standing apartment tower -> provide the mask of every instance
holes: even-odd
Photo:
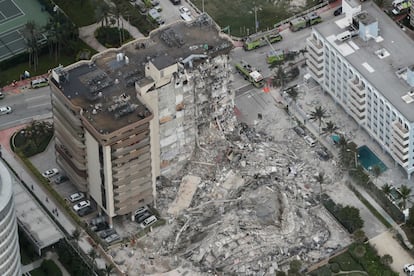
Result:
[[[414,169],[414,54],[414,42],[384,13],[372,2],[364,3],[362,12],[360,3],[354,0],[343,0],[343,15],[314,27],[310,36],[307,40],[307,63],[310,74],[335,101],[388,153],[406,172],[409,179]]]
[[[4,163],[0,160],[0,275],[15,276],[21,276],[21,270],[19,244],[16,215],[14,206],[13,189],[11,175]]]
[[[226,93],[227,89],[219,89],[221,83],[229,79],[225,72],[221,77],[218,72],[214,78],[206,73],[210,70],[219,70],[230,71],[226,55],[231,47],[228,40],[220,37],[218,29],[208,17],[201,16],[190,24],[180,22],[151,33],[150,37],[131,42],[118,49],[110,49],[96,55],[90,61],[81,61],[65,68],[60,67],[52,70],[51,82],[53,114],[57,162],[65,171],[74,184],[82,191],[87,193],[110,218],[120,215],[131,215],[140,206],[153,202],[155,194],[155,180],[163,173],[173,175],[186,163],[194,150],[197,124],[194,104],[202,100],[196,100],[201,97],[205,105],[213,106],[213,101],[209,102],[212,97],[221,98],[216,91]],[[204,62],[202,76],[209,77],[214,84],[200,80],[192,71]],[[218,58],[218,62],[210,62],[210,58]]]

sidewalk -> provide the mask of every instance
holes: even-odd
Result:
[[[36,198],[46,207],[52,215],[52,210],[56,208],[58,210],[58,215],[54,214],[55,220],[65,229],[66,233],[71,234],[76,228],[76,224],[66,215],[66,211],[61,209],[60,205],[54,202],[53,198],[48,193],[38,182],[26,169],[24,165],[20,162],[19,158],[12,152],[8,144],[9,138],[12,133],[10,131],[6,130],[0,132],[2,147],[1,151],[2,153],[2,157],[10,166],[14,170],[18,177],[25,185],[27,189],[31,189]],[[49,198],[48,202],[45,204],[45,198]],[[12,129],[17,129],[20,127],[16,127]],[[7,140],[7,143],[3,142]]]
[[[90,25],[79,28],[79,38],[82,40],[92,48],[99,52],[101,52],[107,49],[107,48],[98,42],[94,34],[96,30],[100,27],[101,27],[101,23],[95,23]],[[134,39],[145,37],[139,31],[136,27],[132,26],[129,22],[122,17],[120,19],[120,27],[123,28],[129,32]],[[112,27],[116,27],[116,25],[109,25]]]

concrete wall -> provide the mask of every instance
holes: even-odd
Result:
[[[85,138],[87,153],[87,169],[88,173],[89,191],[90,196],[94,199],[99,206],[102,206],[101,189],[101,183],[102,181],[100,175],[99,149],[99,144],[89,132],[85,130]]]

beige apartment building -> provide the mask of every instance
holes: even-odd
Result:
[[[219,84],[226,86],[229,79],[229,69],[226,55],[232,46],[228,39],[222,37],[217,27],[212,20],[204,15],[190,23],[179,22],[150,33],[150,37],[133,41],[118,49],[110,49],[96,55],[90,60],[78,62],[64,68],[60,67],[52,70],[51,82],[53,114],[57,162],[80,191],[86,192],[109,218],[121,215],[131,215],[139,207],[153,202],[155,194],[155,179],[163,173],[172,175],[183,166],[194,150],[197,121],[197,103],[209,106],[214,104],[207,101],[211,96],[198,100],[202,93],[211,94],[212,89],[216,90]],[[214,85],[202,80],[200,70],[211,70],[224,69],[218,72]],[[227,93],[227,89],[220,89],[223,93]]]

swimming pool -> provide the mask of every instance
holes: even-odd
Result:
[[[368,148],[369,147],[365,145],[358,148],[358,160],[361,165],[368,171],[371,171],[374,166],[378,165],[381,169],[381,173],[387,170],[387,168],[385,164]]]

